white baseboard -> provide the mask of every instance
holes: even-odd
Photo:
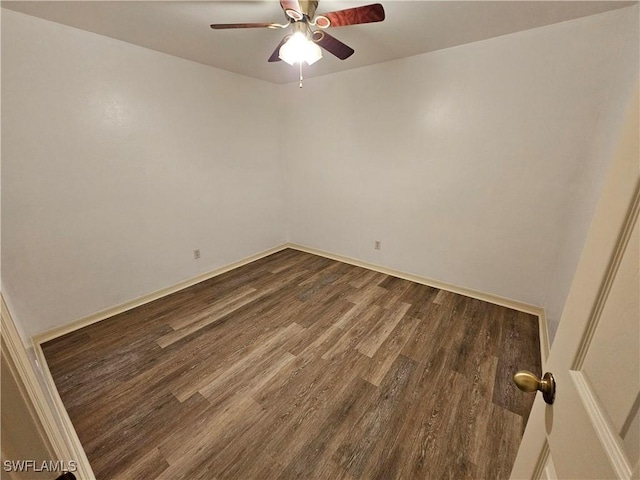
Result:
[[[526,313],[534,315],[538,317],[541,356],[543,367],[548,357],[549,349],[548,331],[545,311],[542,307],[488,293],[461,287],[425,277],[396,270],[348,257],[292,243],[288,243],[286,247],[364,268],[443,290],[466,296]]]
[[[100,321],[164,297],[194,285],[277,252],[287,248],[286,243],[245,258],[241,260],[182,281],[169,287],[144,295],[123,303],[100,311],[55,328],[46,331],[33,336],[32,340],[34,345],[38,345]]]
[[[546,363],[549,355],[550,347],[549,335],[548,324],[544,308],[541,308],[541,312],[538,316],[539,322],[539,337],[540,341],[541,355],[542,370],[544,373]]]
[[[272,248],[228,265],[185,280],[174,285],[131,300],[121,304],[95,313],[36,335],[32,339],[35,346],[126,311],[156,300],[254,261],[287,248],[294,249],[390,275],[443,290],[462,295],[538,316],[541,357],[543,366],[546,362],[549,351],[549,343],[548,330],[545,311],[542,307],[488,293],[461,287],[437,280],[404,272],[344,256],[292,243],[286,243]]]

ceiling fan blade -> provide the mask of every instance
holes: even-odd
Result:
[[[287,41],[290,36],[291,35],[286,35],[280,42],[269,58],[267,62],[273,62],[282,61],[279,57],[279,51],[282,45]]]
[[[380,4],[372,4],[369,5],[322,14],[321,16],[329,19],[331,27],[345,26],[350,25],[368,23],[379,22],[385,20],[385,14],[383,6]]]
[[[342,60],[344,60],[349,57],[354,53],[353,49],[324,31],[313,31],[312,40],[326,50]]]
[[[232,24],[212,24],[209,26],[213,29],[227,29],[250,28],[267,28],[278,29],[283,27],[279,24],[273,23],[234,23]]]

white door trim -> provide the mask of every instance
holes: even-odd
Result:
[[[0,293],[1,307],[0,311],[2,337],[7,347],[9,355],[15,366],[20,379],[23,383],[27,394],[33,405],[36,414],[41,423],[47,438],[59,460],[63,460],[67,465],[73,460],[78,468],[78,477],[85,479],[91,479],[95,477],[84,451],[72,427],[70,433],[68,417],[62,418],[58,421],[41,385],[13,320],[3,297]],[[52,389],[53,397],[57,396],[57,390]],[[44,369],[48,372],[48,368]]]

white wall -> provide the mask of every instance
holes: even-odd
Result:
[[[283,243],[285,239],[284,201],[279,140],[277,86],[11,11],[2,10],[2,223],[2,289],[15,319],[25,337],[77,319]],[[194,261],[192,250],[200,247],[202,258]]]
[[[275,246],[287,240],[457,285],[547,307],[552,322],[558,319],[599,191],[600,181],[638,71],[637,6],[406,59],[306,80],[303,89],[269,84],[11,11],[2,11],[2,196],[2,289],[24,338]],[[192,260],[192,249],[201,248],[202,260]],[[382,240],[382,251],[373,250],[373,240]],[[279,99],[288,100],[281,113]]]
[[[285,150],[288,177],[289,235],[293,242],[461,286],[546,307],[551,322],[558,321],[600,188],[601,179],[638,75],[638,6],[324,77],[308,79],[300,92],[289,85],[292,100],[285,125],[291,148]],[[382,250],[374,251],[374,240],[382,240]]]

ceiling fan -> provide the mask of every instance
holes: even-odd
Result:
[[[276,62],[282,60],[290,64],[299,63],[301,69],[303,61],[310,65],[322,57],[320,46],[343,61],[354,53],[353,49],[326,32],[326,28],[384,21],[385,17],[383,6],[379,3],[316,15],[318,0],[281,0],[280,5],[284,12],[287,23],[282,24],[274,23],[253,23],[211,24],[212,29],[258,28],[285,29],[291,26],[294,32],[286,35],[280,42],[267,61]]]

